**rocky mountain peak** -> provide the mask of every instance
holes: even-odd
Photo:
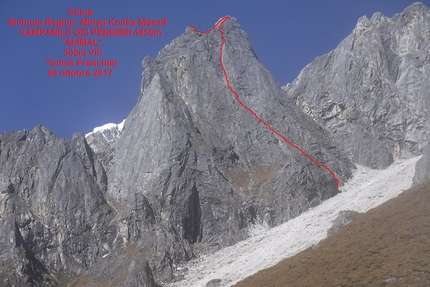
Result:
[[[372,26],[372,22],[364,15],[365,16],[360,17],[357,22],[356,27],[355,29],[359,31],[363,30],[367,30],[368,29]]]
[[[389,20],[389,18],[380,12],[375,12],[372,16],[370,20],[371,24],[375,26],[380,26],[386,24]]]
[[[427,51],[430,47],[430,35],[427,28],[430,23],[429,9],[421,3],[416,3],[390,19],[380,14],[375,13],[370,21],[365,17],[360,18],[354,31],[332,51],[318,58],[303,69],[296,80],[284,88],[290,98],[316,121],[331,131],[339,147],[348,153],[350,158],[355,162],[375,168],[383,168],[389,165],[395,158],[412,156],[420,154],[423,146],[429,141],[427,130],[429,126],[428,109],[428,73],[429,59]]]
[[[295,149],[283,142],[262,124],[248,111],[239,105],[234,95],[227,87],[220,61],[220,45],[223,41],[221,33],[216,29],[206,34],[196,33],[195,29],[187,28],[185,33],[161,50],[156,59],[146,57],[141,64],[144,68],[141,93],[138,103],[127,118],[127,128],[117,141],[114,162],[108,173],[109,183],[107,192],[109,197],[126,206],[132,206],[134,211],[120,216],[141,216],[152,218],[150,222],[135,221],[127,227],[136,235],[135,240],[142,238],[148,228],[167,225],[180,238],[183,245],[212,243],[220,247],[229,245],[243,238],[248,225],[256,221],[269,226],[278,224],[337,193],[336,183],[328,172],[312,163]],[[321,162],[331,167],[342,180],[349,178],[353,166],[332,143],[327,132],[309,118],[284,96],[284,92],[273,77],[256,58],[246,35],[234,18],[230,18],[221,26],[226,42],[223,48],[223,65],[226,70],[231,86],[236,90],[241,100],[274,127]],[[279,213],[275,205],[284,206],[283,211]],[[132,240],[129,236],[121,241]],[[136,163],[130,168],[130,162]]]
[[[255,223],[269,227],[285,222],[339,192],[335,179],[322,165],[329,167],[343,183],[350,178],[355,167],[351,160],[375,168],[387,167],[396,157],[406,157],[420,153],[423,145],[429,141],[428,55],[429,42],[427,12],[417,12],[424,6],[417,4],[405,14],[425,16],[396,16],[390,19],[376,13],[371,19],[361,18],[353,32],[334,50],[306,66],[294,82],[283,89],[257,58],[245,33],[232,16],[207,33],[200,33],[190,28],[160,51],[156,59],[147,57],[142,61],[143,73],[139,100],[127,117],[124,130],[116,125],[105,126],[85,135],[76,133],[71,140],[60,139],[44,126],[38,126],[33,130],[0,134],[0,257],[5,268],[0,269],[0,279],[9,278],[19,286],[34,278],[31,285],[59,281],[53,274],[86,275],[85,283],[101,282],[107,278],[120,278],[125,286],[158,286],[156,282],[176,281],[174,266],[205,251],[231,245],[248,236],[248,228]],[[411,17],[415,24],[408,28],[402,18]],[[294,147],[299,146],[309,157]]]
[[[403,10],[401,13],[394,16],[393,19],[395,19],[398,17],[402,18],[406,18],[409,16],[417,17],[419,19],[418,20],[422,19],[427,16],[430,12],[430,10],[424,3],[420,2],[415,2]]]

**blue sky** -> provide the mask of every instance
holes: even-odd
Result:
[[[36,124],[44,124],[61,137],[70,138],[74,132],[89,133],[93,128],[110,122],[119,123],[126,117],[136,103],[139,95],[142,69],[141,61],[147,55],[155,58],[159,50],[183,33],[188,25],[193,25],[200,30],[207,30],[220,18],[226,15],[236,17],[241,26],[248,34],[253,48],[260,60],[282,85],[292,81],[304,66],[316,57],[332,50],[353,30],[358,18],[364,15],[371,17],[373,13],[379,11],[389,17],[400,12],[415,1],[399,0],[363,0],[359,1],[345,0],[310,1],[244,1],[148,0],[0,0],[0,132],[25,129],[32,130]],[[48,77],[47,58],[59,60],[74,60],[78,58],[63,56],[65,46],[60,37],[22,37],[19,33],[20,27],[10,27],[7,22],[11,18],[30,20],[52,18],[79,21],[80,17],[70,17],[67,13],[69,8],[92,10],[94,14],[90,19],[136,19],[140,18],[157,19],[167,18],[167,25],[161,28],[163,35],[159,37],[105,37],[100,47],[104,50],[101,56],[94,59],[119,59],[111,77],[92,77],[84,78],[62,77]],[[429,7],[430,1],[421,1]]]

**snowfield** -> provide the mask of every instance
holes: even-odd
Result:
[[[339,211],[346,210],[351,210],[359,212],[365,212],[395,197],[411,186],[417,161],[420,157],[397,161],[384,170],[374,170],[358,165],[352,179],[340,188],[342,192],[322,204],[283,224],[268,230],[260,226],[256,226],[251,230],[249,238],[234,245],[210,254],[204,255],[183,265],[177,266],[177,273],[186,273],[183,280],[167,285],[171,287],[190,286],[205,287],[208,282],[214,279],[221,279],[220,286],[230,286],[262,269],[272,266],[284,259],[290,257],[327,237],[327,231],[332,225],[333,220],[338,216]]]

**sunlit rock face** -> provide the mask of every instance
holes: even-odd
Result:
[[[396,158],[414,156],[420,154],[424,145],[429,141],[430,97],[429,93],[430,87],[429,77],[430,73],[430,33],[428,27],[430,23],[430,10],[421,3],[415,3],[401,13],[389,18],[377,12],[369,19],[364,16],[359,19],[355,28],[349,36],[341,42],[337,48],[327,54],[317,58],[303,69],[297,78],[290,84],[284,87],[290,99],[305,112],[331,132],[338,147],[345,151],[353,161],[374,168],[385,168]]]
[[[33,131],[0,133],[0,286],[56,286],[73,282],[80,286],[156,286],[179,279],[174,272],[177,263],[189,260],[203,250],[222,248],[246,238],[250,224],[257,223],[270,227],[284,222],[337,193],[336,182],[327,170],[316,165],[296,149],[284,142],[238,103],[228,87],[220,63],[220,45],[223,40],[217,28],[204,36],[187,27],[183,34],[161,50],[157,58],[144,58],[141,92],[136,105],[123,123],[106,125],[86,135],[75,134],[71,140],[61,139],[44,126],[37,126]],[[320,163],[329,167],[343,183],[349,178],[354,167],[350,159],[371,167],[384,168],[395,158],[418,154],[427,141],[428,73],[428,33],[425,29],[429,12],[423,4],[414,4],[391,20],[377,13],[371,19],[361,18],[353,32],[334,51],[317,59],[303,70],[295,81],[283,90],[256,57],[245,33],[233,17],[221,26],[226,42],[223,48],[223,63],[231,85],[243,103],[256,112],[262,119]]]

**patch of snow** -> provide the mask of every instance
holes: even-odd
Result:
[[[117,125],[117,128],[120,133],[122,132],[125,124],[126,119],[125,121],[125,118],[122,122]]]
[[[105,131],[104,130],[116,129],[117,128],[117,124],[111,123],[109,123],[102,126],[98,127],[97,127],[93,129],[93,133]]]
[[[412,180],[415,170],[415,164],[420,157],[397,161],[384,170],[374,170],[358,165],[353,178],[340,188],[342,192],[299,216],[283,224],[268,230],[260,226],[255,226],[250,229],[249,238],[236,244],[213,253],[205,255],[179,266],[176,271],[187,270],[183,280],[167,285],[172,287],[189,286],[204,287],[211,279],[222,279],[222,286],[230,286],[262,269],[272,266],[284,259],[292,256],[327,237],[327,232],[341,210],[351,210],[359,212],[365,212],[395,197],[412,185]]]
[[[123,129],[125,122],[125,118],[121,123],[117,124],[111,123],[106,124],[99,127],[95,127],[92,132],[86,134],[85,137],[87,137],[92,134],[94,133],[101,132],[103,133],[103,131],[108,130],[115,130],[118,136],[119,136]]]

